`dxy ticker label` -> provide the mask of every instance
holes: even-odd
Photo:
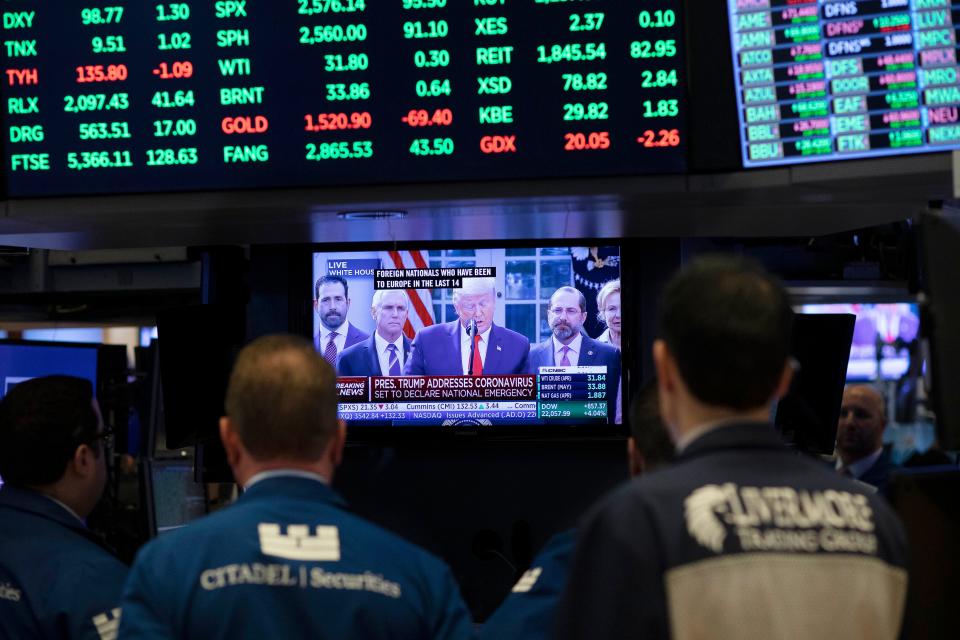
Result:
[[[960,2],[937,0],[728,0],[744,163],[748,166],[757,166],[921,152],[960,148],[960,84],[957,62],[957,28],[960,23]]]
[[[101,193],[537,178],[684,172],[687,137],[680,1],[439,0],[233,0],[194,2],[84,1],[54,4],[9,0],[2,6],[2,122],[7,195],[15,197]],[[945,79],[931,75],[922,79],[930,85]]]

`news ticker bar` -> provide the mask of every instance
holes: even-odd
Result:
[[[343,403],[339,405],[338,418],[350,421],[435,421],[482,420],[486,421],[556,419],[606,419],[608,415],[606,402],[565,401],[559,402],[475,402],[399,402],[377,403]]]
[[[368,403],[460,400],[464,401],[605,400],[608,394],[606,367],[599,366],[541,367],[536,375],[442,376],[385,376],[339,377],[337,381],[340,403]]]

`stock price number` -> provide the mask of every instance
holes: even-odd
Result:
[[[373,156],[373,152],[372,141],[339,141],[341,142],[310,143],[306,144],[306,160],[317,161],[333,159],[342,159],[369,158]]]
[[[194,165],[198,163],[198,153],[197,148],[182,148],[176,149],[167,148],[163,149],[149,149],[146,151],[147,157],[146,165],[153,166]]]
[[[595,13],[573,14],[569,16],[570,23],[569,30],[572,32],[595,31],[600,30],[604,21],[605,14],[601,12]]]
[[[129,97],[127,93],[116,93],[112,94],[83,94],[75,96],[64,96],[64,112],[77,113],[89,111],[114,110],[125,110],[129,108]]]
[[[671,27],[676,24],[676,15],[674,11],[667,9],[668,10],[641,11],[638,16],[638,23],[641,28],[662,28]]]
[[[417,68],[428,68],[445,67],[450,64],[450,55],[448,50],[444,49],[438,49],[436,50],[419,50],[414,53],[414,63]]]
[[[180,119],[176,120],[169,119],[157,120],[153,122],[154,128],[154,137],[181,136],[191,136],[196,134],[197,130],[197,125],[195,120],[191,119]]]
[[[549,46],[541,45],[537,47],[538,55],[537,62],[549,64],[561,62],[574,62],[600,60],[606,59],[606,47],[604,42],[596,43],[595,42],[584,43],[554,44]]]
[[[366,70],[369,65],[369,59],[367,53],[352,53],[345,56],[341,54],[330,54],[324,55],[325,66],[324,70],[328,72],[336,72]]]
[[[435,138],[433,139],[417,139],[413,140],[409,148],[409,153],[419,156],[429,156],[452,155],[454,151],[454,141],[450,138]]]
[[[194,90],[179,90],[174,92],[166,91],[156,91],[151,100],[151,104],[158,108],[177,108],[195,105]]]
[[[403,23],[403,31],[405,39],[415,39],[442,38],[447,36],[449,32],[449,28],[448,23],[444,20],[431,20],[426,22],[418,21],[408,21]]]
[[[122,19],[124,10],[124,6],[108,6],[100,8],[87,8],[81,9],[81,21],[84,26],[95,25],[118,24]]]
[[[565,133],[564,136],[565,141],[564,146],[564,151],[595,150],[609,149],[611,145],[609,132],[605,131],[586,133],[577,132],[579,133]]]
[[[112,168],[129,167],[133,166],[130,151],[124,150],[120,151],[97,151],[69,152],[67,155],[67,168],[73,170],[80,170],[102,168]]]
[[[76,67],[77,77],[76,82],[80,83],[99,82],[108,82],[123,81],[127,79],[128,75],[128,70],[125,64],[118,64],[116,65],[86,65]]]
[[[641,74],[642,81],[640,85],[644,88],[657,88],[669,86],[676,86],[678,83],[677,72],[675,69],[667,70],[660,69],[655,72],[651,70],[643,70]]]
[[[587,378],[588,382],[606,382],[606,375],[602,374],[588,374]]]
[[[124,43],[124,39],[122,35],[111,35],[103,37],[98,36],[91,38],[91,47],[93,53],[123,53],[127,51]]]
[[[607,83],[607,74],[603,72],[585,74],[577,73],[565,73],[561,76],[564,83],[563,91],[586,91],[605,90],[608,88]]]
[[[633,41],[630,46],[630,54],[633,59],[639,59],[673,57],[677,56],[677,51],[676,40],[672,39],[651,41],[647,40],[639,41]]]
[[[352,83],[348,84],[340,83],[334,83],[326,84],[326,100],[331,101],[354,100],[364,100],[369,99],[371,94],[369,83]]]
[[[156,21],[160,22],[169,21],[180,21],[189,19],[190,15],[190,6],[185,3],[173,3],[165,5],[159,4],[155,6],[156,14]]]
[[[569,103],[563,105],[564,114],[563,121],[599,120],[604,120],[608,119],[608,103],[604,102],[592,102],[590,103]]]
[[[412,127],[431,126],[449,126],[453,120],[453,114],[451,109],[447,108],[444,108],[435,110],[431,113],[424,109],[410,111],[400,120]]]
[[[429,81],[423,80],[416,81],[415,86],[415,92],[418,97],[427,97],[448,96],[452,94],[451,84],[449,79],[434,79]]]
[[[339,113],[323,113],[315,115],[309,114],[304,116],[305,120],[305,131],[314,132],[324,131],[369,129],[372,125],[372,115],[368,112],[359,112],[345,113],[341,112]]]
[[[604,381],[599,383],[587,383],[587,391],[601,391],[606,392],[606,385]]]
[[[299,3],[298,14],[309,16],[330,13],[352,13],[365,11],[366,5],[366,0],[298,0]]]
[[[652,130],[647,130],[636,140],[646,148],[674,147],[679,146],[681,138],[678,129],[662,129],[656,132]]]
[[[643,101],[643,118],[668,117],[673,117],[679,115],[679,104],[677,99],[665,99],[654,102],[650,100]]]
[[[79,140],[86,140],[117,139],[126,138],[131,138],[128,122],[91,122],[91,123],[79,123]]]
[[[316,25],[311,29],[305,26],[299,27],[300,43],[310,45],[326,43],[332,43],[366,41],[367,35],[367,28],[365,24],[349,24],[347,25]]]
[[[403,0],[402,3],[403,9],[427,9],[442,8],[447,5],[447,0]]]

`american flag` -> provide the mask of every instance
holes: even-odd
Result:
[[[411,305],[407,320],[404,326],[404,333],[408,338],[413,339],[418,331],[435,323],[431,293],[429,289],[406,289]],[[380,253],[381,264],[387,269],[425,269],[430,267],[422,251],[389,251]]]

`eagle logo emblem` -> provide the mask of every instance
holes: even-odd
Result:
[[[721,553],[727,532],[725,527],[719,515],[729,511],[729,498],[736,495],[736,485],[732,483],[727,483],[723,485],[706,485],[695,490],[684,500],[684,508],[686,525],[689,533],[699,544],[717,553]]]

